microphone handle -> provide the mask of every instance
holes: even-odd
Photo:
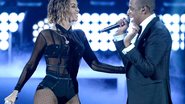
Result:
[[[109,26],[99,31],[101,32],[105,32],[111,30],[115,28],[118,28],[119,26],[120,25],[116,23],[116,24]]]

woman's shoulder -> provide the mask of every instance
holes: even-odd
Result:
[[[84,31],[81,29],[77,29],[73,30],[80,38],[86,38]]]
[[[72,30],[78,35],[81,36],[85,36],[85,34],[83,30],[81,29],[74,29],[76,30]]]
[[[39,32],[43,34],[44,34],[54,31],[51,29],[44,29]]]
[[[57,30],[51,29],[42,29],[44,30],[40,31],[40,35],[41,34],[44,36],[50,35],[50,34],[55,32]]]

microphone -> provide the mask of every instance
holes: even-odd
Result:
[[[106,32],[113,29],[120,27],[120,22],[118,20],[118,22],[105,28],[99,31],[102,32]],[[129,18],[126,19],[125,17],[124,19],[128,24],[129,22]],[[125,25],[124,23],[123,25]]]
[[[106,32],[113,29],[118,28],[120,25],[117,23],[114,24],[109,26],[99,31],[102,32]]]

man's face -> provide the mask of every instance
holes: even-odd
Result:
[[[130,0],[129,3],[129,8],[127,12],[128,16],[130,17],[132,22],[136,23],[138,26],[141,22],[141,17],[142,19],[141,11],[141,7],[139,7],[137,2],[139,2],[139,0]]]

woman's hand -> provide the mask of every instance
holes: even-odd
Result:
[[[16,100],[18,94],[18,90],[14,90],[11,94],[4,99],[5,100],[5,104],[14,104]]]

